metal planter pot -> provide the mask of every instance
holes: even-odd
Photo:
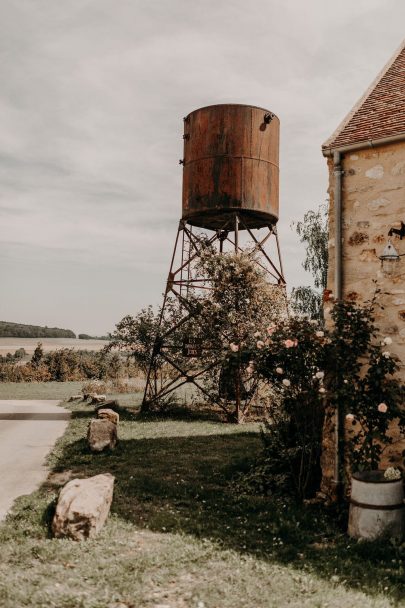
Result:
[[[394,538],[399,540],[403,539],[405,531],[405,512],[403,480],[388,480],[384,478],[384,470],[358,472],[352,476],[352,481],[349,516],[348,533],[352,538],[373,540],[384,537]]]

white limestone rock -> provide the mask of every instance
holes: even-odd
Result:
[[[94,394],[91,399],[91,404],[100,404],[105,402],[106,400],[106,395],[100,394]]]
[[[97,410],[97,414],[98,418],[110,420],[113,424],[118,425],[119,419],[119,414],[113,410],[109,408],[100,408]]]
[[[375,179],[381,179],[384,175],[384,169],[382,165],[376,165],[365,172],[365,174],[368,178]]]
[[[56,538],[69,538],[75,540],[82,540],[96,536],[107,519],[112,502],[114,482],[114,477],[108,473],[84,479],[74,479],[68,482],[61,490],[52,524],[52,532]]]
[[[383,197],[381,197],[370,201],[367,205],[367,206],[371,211],[375,211],[385,207],[389,205],[391,201]]]
[[[89,446],[91,451],[96,452],[100,452],[106,449],[114,449],[117,442],[117,425],[107,419],[98,418],[96,419],[92,419],[89,424],[87,436]]]

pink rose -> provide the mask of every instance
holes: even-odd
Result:
[[[284,344],[286,348],[290,348],[295,346],[297,345],[297,341],[296,340],[294,341],[290,339],[288,339],[284,341]]]
[[[264,346],[265,345],[263,341],[259,340],[256,345],[258,349],[262,349]]]
[[[388,406],[384,403],[383,402],[379,404],[377,410],[382,413],[386,413],[388,409]]]

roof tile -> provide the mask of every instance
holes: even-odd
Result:
[[[388,137],[405,133],[405,39],[401,46],[359,101],[353,108],[328,140],[323,145],[323,149],[338,148],[344,146]]]

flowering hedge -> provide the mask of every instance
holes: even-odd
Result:
[[[338,411],[341,419],[353,424],[353,429],[344,446],[352,470],[372,469],[378,467],[384,449],[393,442],[387,431],[391,421],[397,420],[401,434],[405,434],[405,414],[402,407],[405,390],[395,376],[399,363],[388,349],[392,341],[389,337],[378,341],[373,311],[376,304],[374,300],[369,306],[361,307],[351,302],[338,302],[326,313],[330,316],[327,330],[314,321],[294,318],[271,325],[258,335],[254,351],[250,354],[256,374],[269,386],[271,396],[268,402],[270,421],[266,426],[267,443],[265,440],[267,452],[272,441],[278,443],[278,451],[284,451],[283,457],[291,484],[300,498],[312,494],[320,478],[320,457],[324,416]]]

